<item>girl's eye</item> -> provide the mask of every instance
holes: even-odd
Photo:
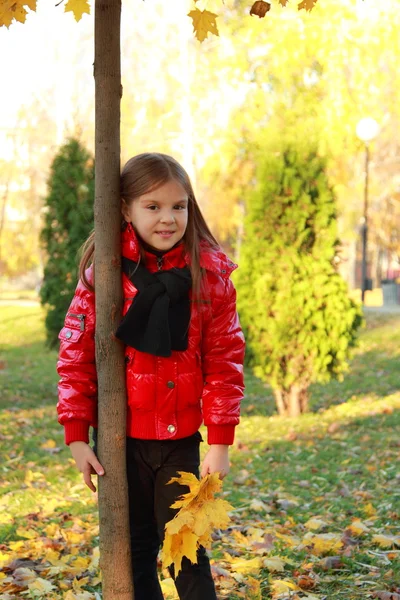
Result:
[[[182,205],[177,205],[173,208],[180,210],[185,210],[186,207]]]
[[[151,205],[147,207],[148,209],[153,210],[157,209],[158,207],[155,205]]]

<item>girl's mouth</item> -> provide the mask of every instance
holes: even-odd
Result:
[[[160,232],[155,232],[159,235],[166,238],[170,237],[175,233],[172,231],[158,231]]]

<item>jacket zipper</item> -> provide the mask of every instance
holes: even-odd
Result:
[[[86,316],[85,314],[67,313],[67,316],[79,319],[80,323],[80,331],[84,331],[85,327],[85,320]]]
[[[157,257],[157,267],[158,271],[161,271],[162,270],[163,262],[163,257],[161,256],[159,257]]]

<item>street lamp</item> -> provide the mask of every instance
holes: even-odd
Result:
[[[367,255],[368,233],[368,195],[369,173],[369,161],[370,157],[369,148],[369,144],[377,135],[379,131],[379,124],[372,118],[368,117],[360,120],[357,125],[356,130],[357,137],[365,143],[365,175],[364,198],[363,223],[362,228],[362,302],[365,303],[365,293],[367,289]]]

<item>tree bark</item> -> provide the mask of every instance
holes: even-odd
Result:
[[[278,389],[274,389],[274,395],[278,412],[280,416],[297,417],[299,416],[308,410],[308,389],[299,387],[295,385],[288,390]]]
[[[123,347],[113,334],[121,317],[122,297],[120,249],[120,112],[121,86],[120,51],[120,28],[121,0],[95,0],[95,61],[94,65],[96,126],[95,132],[95,243],[96,341],[96,362],[98,377],[98,410],[99,426],[98,447],[99,459],[105,470],[105,475],[99,479],[100,563],[102,574],[104,600],[130,600],[134,599],[130,555],[128,497],[126,473],[126,397]]]

